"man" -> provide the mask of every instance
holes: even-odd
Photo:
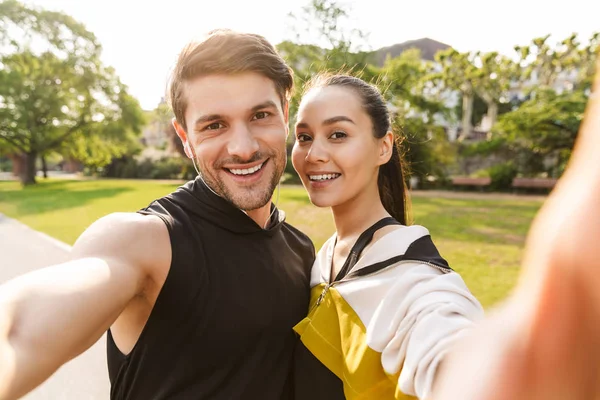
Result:
[[[468,334],[462,344],[458,345],[443,367],[434,396],[434,400],[595,400],[600,399],[600,254],[600,165],[597,154],[600,146],[600,58],[597,64],[594,87],[568,168],[554,191],[545,203],[533,224],[527,242],[521,278],[513,296],[486,321]]]
[[[292,72],[264,37],[222,30],[213,32],[202,42],[189,45],[181,52],[170,83],[170,99],[175,115],[174,125],[187,153],[199,170],[199,177],[137,213],[118,213],[101,218],[89,227],[74,244],[71,261],[22,276],[0,287],[0,399],[13,399],[25,394],[50,376],[60,366],[89,348],[107,331],[109,373],[112,399],[280,399],[289,397],[291,358],[296,340],[292,327],[305,316],[308,305],[310,268],[314,259],[314,248],[307,237],[284,222],[284,215],[270,202],[286,163],[285,141],[288,133],[288,101],[293,84]]]

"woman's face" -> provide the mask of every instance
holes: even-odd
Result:
[[[292,162],[302,181],[313,204],[320,207],[334,207],[345,203],[368,191],[378,193],[377,182],[378,167],[389,160],[391,152],[391,133],[382,139],[374,138],[372,121],[362,106],[360,97],[353,89],[337,86],[329,86],[310,90],[303,98],[299,107],[295,132],[296,139],[292,153]]]

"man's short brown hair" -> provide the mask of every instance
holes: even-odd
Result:
[[[181,52],[171,77],[168,90],[168,97],[176,119],[183,128],[187,129],[184,117],[187,105],[185,94],[185,83],[192,79],[205,75],[222,73],[229,74],[245,72],[256,72],[268,78],[273,82],[281,100],[282,108],[286,104],[290,97],[293,86],[293,72],[271,44],[263,37],[257,34],[241,33],[226,29],[218,29],[210,32],[204,40],[188,44]]]

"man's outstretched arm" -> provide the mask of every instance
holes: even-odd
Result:
[[[72,261],[38,270],[16,278],[0,286],[0,400],[20,397],[42,383],[62,365],[83,352],[95,343],[117,318],[133,298],[144,293],[145,286],[152,280],[154,270],[170,265],[170,243],[165,225],[158,218],[126,213],[110,215],[99,220],[90,226],[77,241],[72,250]]]

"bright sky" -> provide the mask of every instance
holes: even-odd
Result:
[[[103,47],[103,58],[105,63],[114,67],[121,79],[138,99],[144,109],[153,109],[164,94],[167,77],[180,49],[192,38],[200,36],[213,28],[225,28],[262,34],[275,44],[292,37],[287,13],[300,11],[309,0],[171,0],[165,1],[117,0],[21,0],[25,3],[65,12],[84,24],[97,36]],[[600,30],[599,6],[597,0],[507,0],[503,1],[459,0],[346,0],[343,4],[349,5],[353,20],[352,25],[368,33],[370,49],[375,49],[409,40],[427,37],[449,44],[460,51],[475,50],[489,51],[494,50],[509,54],[515,44],[527,44],[535,37],[551,34],[558,40],[576,31],[585,41],[595,31]]]

